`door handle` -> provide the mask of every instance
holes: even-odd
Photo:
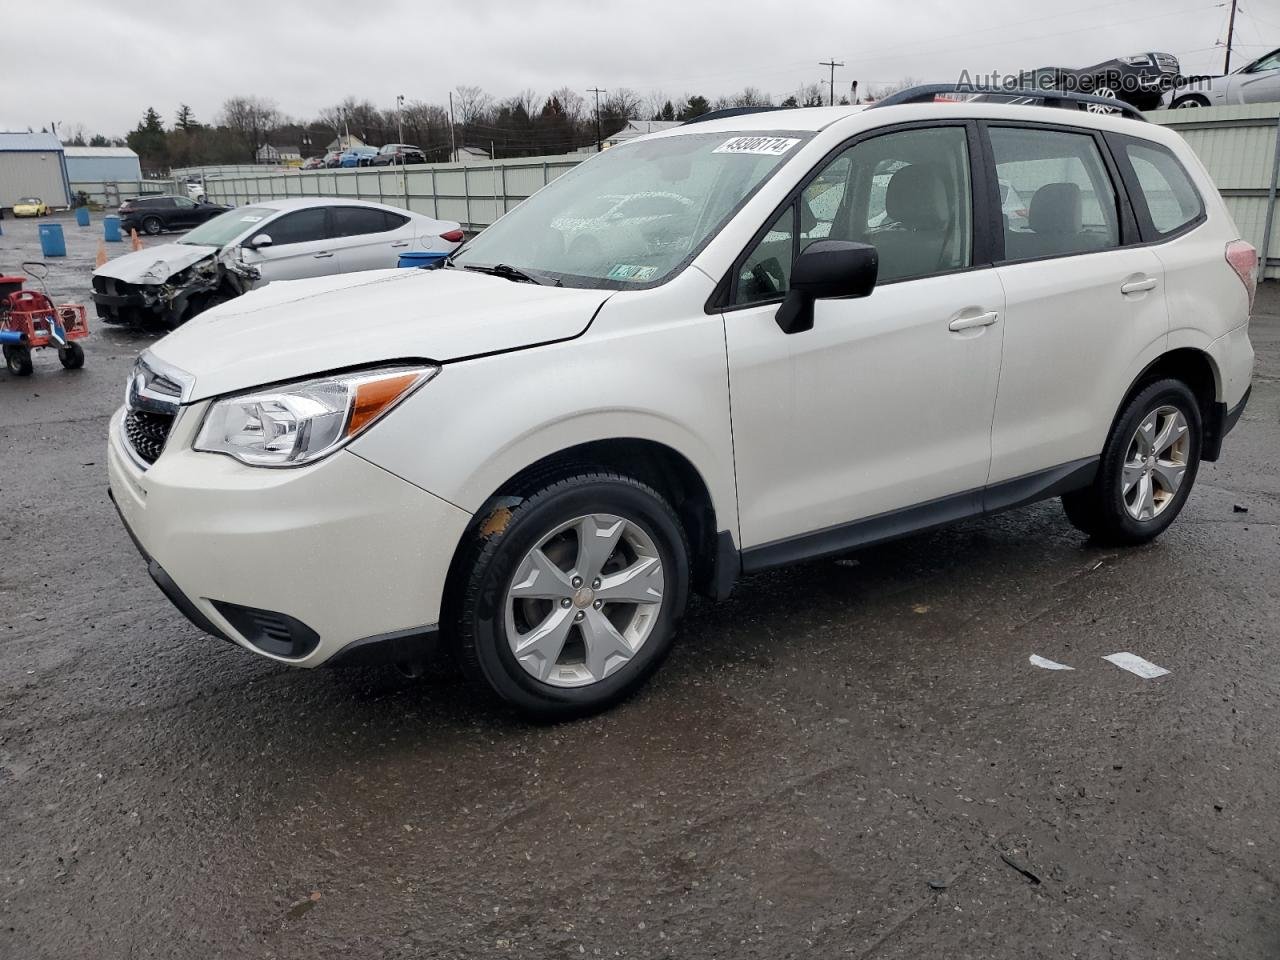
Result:
[[[991,311],[982,314],[969,316],[959,316],[951,319],[947,328],[954,333],[973,328],[991,326],[999,320],[999,312]]]
[[[331,258],[335,255],[331,252],[320,252],[316,254],[315,253],[314,258],[318,259],[325,258]]]
[[[401,248],[406,247],[410,245],[409,241],[400,241],[390,244],[394,248]]]
[[[1132,281],[1122,284],[1120,290],[1123,295],[1130,295],[1149,291],[1155,289],[1158,284],[1157,278],[1146,278]]]

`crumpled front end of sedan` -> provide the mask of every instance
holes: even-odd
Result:
[[[141,274],[133,275],[99,269],[92,277],[92,295],[99,318],[106,323],[175,328],[192,316],[218,303],[246,292],[258,278],[258,271],[233,256],[213,251],[208,256],[174,270],[168,262],[159,258]]]

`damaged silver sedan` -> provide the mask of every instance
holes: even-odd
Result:
[[[145,248],[108,261],[93,273],[93,298],[101,321],[174,329],[194,315],[269,282],[395,267],[403,253],[423,253],[443,258],[458,246],[464,236],[458,224],[375,203],[334,198],[300,198],[262,202],[231,210],[194,229],[176,242]]]

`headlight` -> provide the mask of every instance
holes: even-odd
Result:
[[[1152,59],[1150,55],[1144,54],[1142,55],[1136,55],[1121,57],[1121,62],[1133,66],[1144,66],[1151,65]]]
[[[251,466],[290,467],[313,462],[339,449],[440,372],[437,365],[387,367],[320,378],[224,398],[215,402],[209,409],[193,446],[196,451],[227,454]]]

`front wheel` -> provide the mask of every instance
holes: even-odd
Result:
[[[1117,419],[1100,460],[1096,478],[1091,487],[1062,496],[1067,517],[1074,526],[1102,542],[1128,546],[1153,540],[1174,521],[1189,495],[1198,470],[1203,434],[1200,408],[1189,388],[1180,381],[1168,379],[1150,384],[1128,402]]]
[[[1209,106],[1209,102],[1207,98],[1201,95],[1195,94],[1191,94],[1178,97],[1172,102],[1171,109],[1196,109]]]
[[[65,347],[59,349],[58,354],[60,362],[65,369],[79,369],[83,367],[85,360],[85,354],[80,344],[75,342],[68,342]]]
[[[499,506],[480,522],[456,572],[453,629],[462,667],[523,713],[543,719],[562,719],[594,712],[622,700],[643,684],[669,652],[688,594],[689,554],[685,534],[670,505],[653,489],[631,478],[607,473],[585,473],[550,484],[512,506]]]

